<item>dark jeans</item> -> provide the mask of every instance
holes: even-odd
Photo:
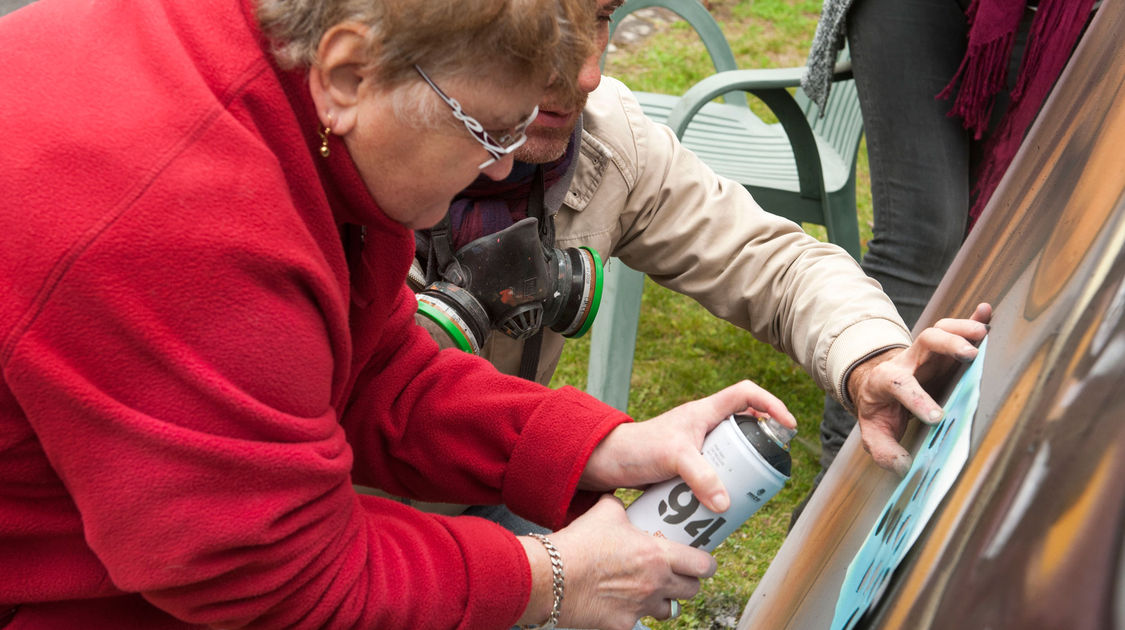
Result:
[[[873,235],[862,263],[864,271],[880,283],[909,327],[914,325],[956,254],[965,235],[969,200],[970,137],[958,120],[946,116],[951,102],[934,98],[956,72],[964,53],[968,28],[964,12],[957,0],[855,0],[847,18],[847,33],[866,135],[874,213]],[[821,426],[821,472],[831,464],[855,423],[854,417],[828,396]]]
[[[496,523],[518,536],[524,536],[531,533],[550,534],[551,530],[518,516],[502,505],[478,505],[467,508],[463,513],[464,515],[480,517]]]
[[[955,74],[964,54],[968,27],[963,10],[957,0],[856,0],[847,18],[849,44],[866,135],[874,213],[873,236],[861,265],[866,273],[880,283],[909,327],[914,325],[963,242],[968,218],[970,174],[970,137],[958,119],[947,117],[951,102],[934,98]]]
[[[909,327],[914,326],[959,249],[966,233],[972,172],[978,146],[958,120],[947,116],[952,101],[934,98],[954,76],[965,53],[968,27],[962,3],[958,0],[855,0],[847,16],[847,35],[867,141],[874,215],[873,236],[861,265],[865,272],[880,283]],[[821,471],[814,483],[814,490],[855,425],[855,418],[828,395],[821,424]],[[1014,82],[1025,41],[1029,15],[1016,42],[1007,80]],[[1007,100],[1001,94],[993,111],[993,125],[1000,118]],[[803,502],[793,516],[799,515]]]

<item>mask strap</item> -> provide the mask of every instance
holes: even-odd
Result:
[[[439,278],[461,287],[465,286],[466,280],[465,275],[459,263],[453,254],[452,245],[451,221],[448,212],[430,231],[430,244],[427,269],[426,270],[427,282],[431,282]]]
[[[546,216],[545,209],[545,172],[543,167],[540,163],[535,170],[527,210],[527,216],[537,218],[539,227],[539,235],[544,247],[548,249],[554,246],[555,234],[553,216]],[[541,352],[542,340],[544,332],[542,325],[532,337],[526,340],[523,347],[519,371],[519,377],[535,382]]]
[[[553,248],[555,239],[554,216],[546,214],[545,207],[545,170],[542,164],[536,166],[536,169],[533,176],[527,210],[527,216],[537,218],[539,225],[539,233],[540,239],[545,249]]]

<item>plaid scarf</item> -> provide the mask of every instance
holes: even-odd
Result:
[[[453,250],[457,251],[466,244],[480,237],[502,230],[527,217],[528,202],[535,172],[538,165],[516,162],[510,175],[502,181],[495,181],[482,174],[467,188],[456,196],[450,206],[449,214],[453,237]],[[563,177],[571,163],[577,143],[572,139],[562,157],[555,161],[544,165],[544,190],[548,190]]]
[[[1041,0],[1031,26],[1027,46],[1007,110],[984,146],[984,160],[975,176],[970,221],[975,222],[1013,159],[1027,131],[1065,65],[1084,28],[1095,0]],[[1019,23],[1026,6],[1026,0],[974,0],[967,11],[970,25],[968,48],[957,73],[938,97],[946,99],[957,93],[949,115],[960,117],[965,127],[978,141],[987,130],[996,94],[1006,85],[1006,69]]]

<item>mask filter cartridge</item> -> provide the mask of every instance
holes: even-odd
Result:
[[[567,337],[580,337],[589,330],[596,316],[602,292],[603,278],[602,262],[596,251],[586,247],[561,249],[544,247],[540,241],[537,218],[526,218],[503,230],[468,243],[454,254],[464,280],[460,285],[443,280],[431,283],[418,293],[419,313],[432,320],[447,333],[462,350],[478,354],[492,328],[496,328],[513,339],[527,339],[542,327],[548,327]]]

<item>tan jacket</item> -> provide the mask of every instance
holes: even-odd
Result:
[[[583,134],[577,171],[556,218],[556,243],[559,248],[586,246],[596,249],[604,261],[617,257],[662,285],[697,300],[712,313],[748,331],[796,360],[822,387],[851,407],[842,386],[850,368],[871,354],[887,348],[909,345],[911,336],[889,299],[842,249],[807,236],[797,224],[763,211],[741,185],[716,175],[678,142],[671,130],[648,119],[625,85],[605,76],[599,88],[591,94],[583,115]],[[494,331],[481,353],[505,373],[517,374],[523,344]],[[536,379],[548,384],[560,358],[564,337],[546,330]]]

